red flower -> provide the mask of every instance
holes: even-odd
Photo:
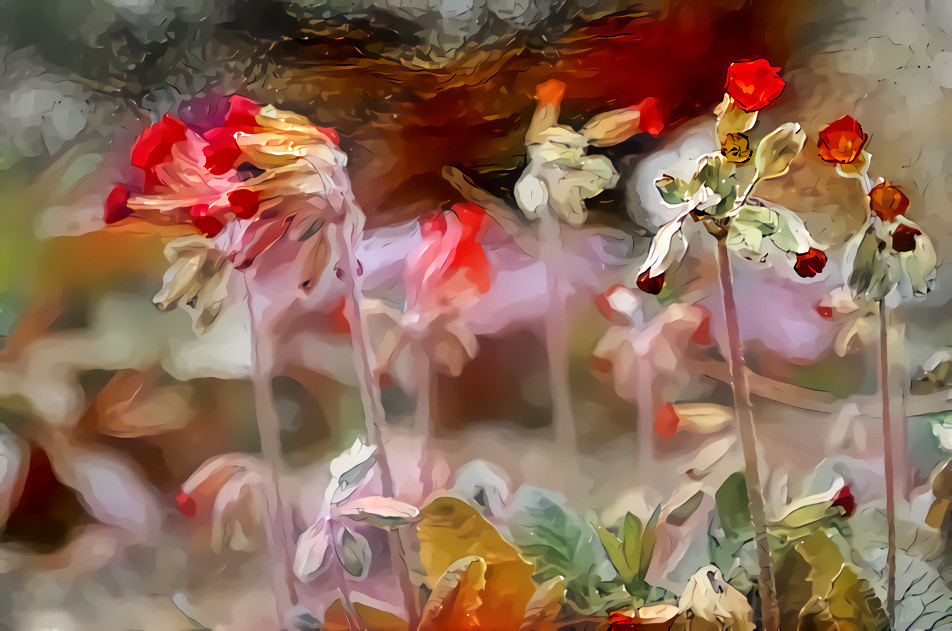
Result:
[[[105,201],[104,220],[105,224],[112,224],[122,220],[130,216],[132,212],[127,203],[130,196],[130,193],[126,186],[118,183],[112,190]]]
[[[205,160],[205,167],[212,175],[223,175],[232,169],[241,155],[241,151],[238,146],[232,128],[220,127],[211,130],[203,135],[208,144],[202,150]]]
[[[856,502],[848,485],[844,485],[840,490],[838,490],[832,499],[832,506],[843,508],[844,516],[850,516],[854,513],[856,506]]]
[[[892,185],[888,182],[884,181],[874,187],[869,194],[871,210],[883,221],[894,221],[897,217],[906,213],[909,205],[909,200],[899,188]]]
[[[646,293],[656,295],[660,293],[663,287],[665,278],[665,273],[663,272],[655,276],[649,276],[651,270],[646,270],[639,275],[636,280],[637,287]]]
[[[780,68],[771,66],[767,59],[758,59],[753,61],[732,63],[727,74],[726,90],[728,94],[741,109],[750,112],[759,110],[765,107],[781,94],[785,86],[785,82],[780,78],[779,73]]]
[[[827,262],[827,256],[824,252],[812,247],[806,252],[797,254],[797,260],[794,266],[794,271],[800,276],[806,278],[811,278],[822,272]]]
[[[177,508],[180,513],[187,517],[192,517],[196,514],[197,506],[195,501],[193,498],[183,491],[176,498]]]
[[[834,163],[847,164],[854,162],[860,155],[868,137],[863,131],[859,123],[850,116],[846,115],[828,125],[819,133],[817,145],[819,155],[823,161]]]
[[[833,316],[833,310],[831,306],[821,305],[823,304],[818,304],[815,309],[818,314],[821,317],[825,319],[831,319]]]
[[[671,438],[676,434],[680,420],[676,412],[672,403],[668,402],[663,405],[657,412],[653,428],[660,438],[665,439]]]
[[[892,234],[892,248],[898,252],[906,252],[913,251],[916,246],[916,237],[922,233],[915,228],[901,223]]]
[[[648,133],[652,136],[657,136],[664,130],[664,122],[657,99],[653,97],[649,97],[636,106],[640,110],[639,127],[640,131]]]
[[[178,118],[167,113],[163,118],[143,131],[132,147],[130,161],[132,165],[142,169],[146,172],[146,184],[150,187],[160,184],[156,171],[157,166],[169,160],[172,155],[172,148],[178,143],[186,140],[186,125]]]
[[[443,211],[421,220],[421,232],[423,244],[407,265],[406,272],[408,293],[407,305],[415,305],[423,298],[441,301],[462,292],[473,289],[480,294],[486,293],[491,286],[490,265],[480,241],[486,225],[487,215],[480,206],[470,203],[455,204],[449,211]]]

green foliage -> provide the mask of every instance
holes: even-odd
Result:
[[[643,528],[641,521],[630,512],[626,514],[618,535],[599,525],[594,526],[598,534],[599,539],[612,564],[617,572],[628,593],[642,604],[648,601],[651,588],[644,579],[650,564],[655,543],[657,539],[655,531],[661,508],[657,508]]]
[[[617,574],[605,552],[598,543],[599,535],[590,523],[565,506],[564,498],[542,490],[523,487],[514,503],[519,509],[510,520],[510,529],[514,542],[525,557],[535,564],[534,580],[540,584],[557,576],[563,576],[567,603],[581,614],[590,615],[629,603],[630,599],[619,587]]]

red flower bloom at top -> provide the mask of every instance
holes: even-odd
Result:
[[[421,232],[423,243],[415,255],[411,255],[405,274],[407,281],[407,308],[417,305],[423,301],[440,303],[474,291],[479,294],[487,293],[491,284],[490,265],[480,241],[488,227],[489,219],[483,208],[471,203],[455,204],[449,211],[443,211],[421,220]]]
[[[828,125],[819,133],[817,146],[819,155],[824,161],[833,163],[846,164],[854,162],[859,156],[867,140],[867,136],[858,122],[850,116],[846,115]]]
[[[781,94],[785,87],[785,83],[779,75],[780,67],[774,67],[765,59],[759,59],[751,61],[732,63],[728,70],[725,89],[727,93],[740,108],[749,112],[757,111],[767,106]]]

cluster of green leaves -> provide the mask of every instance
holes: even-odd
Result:
[[[646,583],[646,575],[651,562],[656,536],[655,530],[661,508],[655,510],[647,523],[643,526],[639,518],[629,512],[625,516],[621,527],[616,534],[601,526],[595,526],[600,541],[626,590],[635,600],[637,606],[643,605],[659,595],[658,590]]]
[[[879,602],[867,582],[861,579],[849,562],[851,541],[849,526],[838,510],[830,508],[829,502],[818,501],[814,503],[805,503],[789,511],[778,521],[768,524],[768,538],[776,566],[778,584],[785,586],[780,595],[784,623],[792,628],[844,628],[836,625],[851,624],[846,628],[869,629],[886,629],[888,624]],[[717,514],[722,534],[711,534],[709,541],[712,561],[737,588],[745,592],[753,591],[750,574],[740,565],[745,553],[754,547],[754,530],[749,514],[746,482],[742,473],[735,473],[728,478],[715,494]]]
[[[631,581],[618,571],[610,551],[607,556],[598,541],[602,535],[590,521],[586,520],[566,506],[563,498],[545,491],[524,487],[517,496],[515,505],[519,507],[509,524],[513,541],[525,557],[535,564],[534,580],[540,584],[559,576],[563,577],[567,603],[578,612],[585,615],[591,615],[631,604],[631,598],[622,588],[621,583]],[[645,563],[650,560],[650,549]]]
[[[937,262],[936,254],[930,240],[921,232],[916,224],[902,216],[891,222],[877,221],[871,218],[864,229],[854,239],[851,255],[851,271],[848,281],[848,285],[853,294],[870,302],[882,300],[896,288],[903,294],[923,295],[930,290],[930,280],[933,275]],[[892,246],[892,235],[902,225],[916,231],[915,248],[909,251],[896,251]]]

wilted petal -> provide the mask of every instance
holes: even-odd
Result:
[[[298,539],[293,567],[294,573],[301,581],[306,582],[312,581],[327,569],[330,550],[331,534],[328,522],[325,518],[320,518],[317,522],[309,527]]]

